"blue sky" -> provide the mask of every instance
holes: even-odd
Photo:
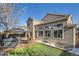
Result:
[[[38,3],[40,4],[36,3],[38,4],[34,3],[24,3],[26,4],[22,3],[23,4],[18,3],[20,4],[16,4],[16,8],[19,10],[24,9],[24,13],[23,11],[21,14],[18,12],[20,15],[18,15],[19,21],[19,26],[24,25],[25,25],[26,21],[27,21],[28,17],[33,17],[31,18],[39,19],[39,20],[43,18],[47,13],[52,13],[65,14],[71,14],[72,16],[73,22],[75,23],[79,23],[79,4],[75,3],[77,4],[71,3],[73,4],[69,3]]]

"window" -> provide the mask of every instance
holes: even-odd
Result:
[[[27,38],[29,38],[29,34],[27,34]]]
[[[44,27],[39,27],[39,29],[42,29]]]
[[[43,36],[43,31],[39,31],[39,36]]]
[[[45,26],[45,28],[49,28],[49,26]]]
[[[37,31],[35,31],[35,38],[37,38]]]
[[[62,33],[63,31],[62,30],[58,30],[58,38],[62,38],[63,37]]]
[[[54,38],[63,38],[64,34],[63,36],[63,29],[55,29],[54,32]]]
[[[63,27],[63,24],[57,24],[55,25],[53,26],[55,27]]]
[[[48,29],[52,27],[48,26],[45,26],[45,28],[49,28]]]
[[[45,36],[47,37],[51,37],[51,32],[52,31],[48,30],[46,31],[45,32]]]
[[[79,28],[76,30],[79,31]]]
[[[30,32],[30,36],[32,37],[32,32]]]
[[[57,38],[57,30],[54,30],[54,37]]]

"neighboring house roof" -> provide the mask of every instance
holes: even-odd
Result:
[[[12,28],[14,29],[10,29],[10,31],[17,31],[22,32],[26,32],[26,30],[19,28]]]
[[[28,32],[26,30],[18,28],[14,28],[7,31],[4,31],[4,33],[7,32],[15,32],[15,33],[19,32],[23,33],[24,32]]]
[[[27,31],[27,25],[22,25],[24,26],[19,26],[19,29],[25,29],[23,30]]]
[[[79,28],[79,24],[75,27]]]

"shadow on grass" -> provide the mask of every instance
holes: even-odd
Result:
[[[66,51],[62,51],[60,55],[58,56],[77,56],[74,54],[70,53]]]

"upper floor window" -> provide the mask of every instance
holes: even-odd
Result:
[[[39,27],[39,29],[42,29],[44,27]]]
[[[48,29],[52,27],[50,26],[45,26],[45,28],[49,28]]]
[[[55,25],[53,26],[55,27],[63,27],[63,24],[57,24]]]
[[[49,26],[45,26],[45,28],[49,28]]]

